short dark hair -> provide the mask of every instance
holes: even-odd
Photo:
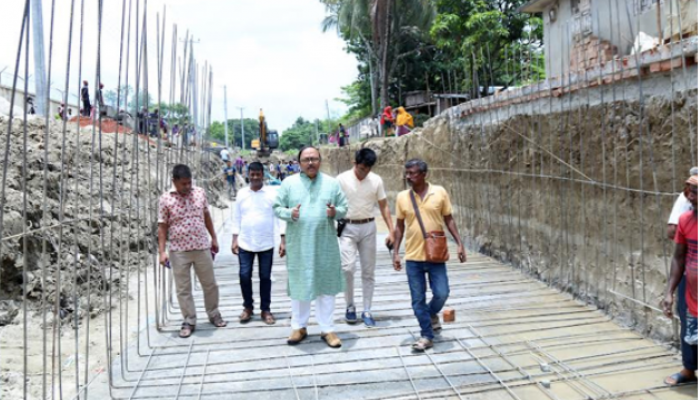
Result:
[[[368,148],[362,148],[355,153],[355,164],[362,164],[369,168],[373,167],[377,160],[377,155],[372,149]]]
[[[264,170],[262,163],[261,163],[257,161],[250,163],[248,166],[248,171],[250,171],[263,172]]]
[[[423,173],[427,173],[428,171],[428,164],[424,161],[421,159],[416,158],[410,160],[405,163],[405,169],[413,168],[414,167],[418,167],[420,172]]]
[[[175,180],[183,179],[183,178],[187,179],[191,179],[192,177],[192,173],[190,169],[187,165],[182,164],[178,164],[173,167],[172,174],[172,179]]]
[[[301,154],[306,150],[311,148],[317,151],[319,155],[319,159],[321,159],[321,153],[319,149],[314,146],[310,145],[305,145],[305,146],[301,148],[298,154],[297,161],[300,162],[301,162]]]

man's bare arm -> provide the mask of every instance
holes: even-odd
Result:
[[[664,312],[668,318],[672,317],[673,294],[681,281],[685,270],[685,258],[687,250],[687,245],[677,243],[675,249],[674,255],[672,262],[670,274],[663,303]]]
[[[210,235],[212,239],[213,240],[217,240],[217,238],[212,219],[209,210],[205,210],[204,213],[205,224],[206,228]]]
[[[393,260],[394,268],[397,272],[401,270],[401,262],[399,252],[400,245],[402,241],[404,233],[405,225],[403,219],[397,219],[396,226],[394,230],[394,247]]]
[[[384,199],[378,202],[383,219],[389,231],[389,235],[388,238],[391,238],[391,242],[394,242],[395,238],[394,237],[394,228],[388,201]]]

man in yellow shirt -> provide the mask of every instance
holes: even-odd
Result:
[[[433,346],[434,333],[441,330],[439,314],[449,295],[449,285],[445,263],[427,262],[424,246],[425,240],[412,203],[411,194],[414,195],[426,232],[439,231],[446,225],[458,246],[458,257],[461,263],[466,261],[466,253],[452,214],[452,206],[449,196],[443,187],[431,184],[426,181],[428,166],[422,159],[412,159],[405,164],[405,176],[412,189],[400,192],[397,197],[396,206],[395,252],[393,258],[394,270],[401,271],[401,261],[398,251],[405,232],[406,236],[405,254],[406,268],[414,313],[421,328],[421,338],[413,344],[412,348],[417,351],[424,351]],[[428,275],[433,296],[430,302],[426,304],[426,274]]]

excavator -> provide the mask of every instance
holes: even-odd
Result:
[[[279,136],[277,130],[268,130],[266,120],[262,109],[260,109],[259,122],[259,137],[251,142],[251,148],[257,150],[257,157],[269,157],[272,151],[279,147]]]

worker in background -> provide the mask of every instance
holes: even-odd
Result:
[[[295,169],[292,161],[289,161],[287,166],[286,167],[287,178],[295,174]]]
[[[105,115],[106,112],[105,107],[103,95],[103,91],[104,85],[103,83],[99,83],[99,88],[96,95],[97,99],[96,100],[96,104],[98,105],[99,115]]]
[[[402,136],[406,134],[410,133],[414,126],[413,116],[405,110],[404,107],[399,107],[397,110],[396,124],[397,126],[397,136]]]
[[[249,169],[248,162],[246,161],[244,161],[242,170],[244,171],[242,173],[246,183],[247,185],[249,182]]]
[[[234,198],[236,195],[236,169],[232,164],[230,160],[228,160],[223,168],[223,174],[224,180],[228,186],[228,191],[229,197]]]
[[[346,130],[342,123],[339,123],[338,132],[338,139],[339,147],[343,147],[349,144],[348,142],[347,144]]]
[[[683,369],[679,372],[666,377],[664,383],[670,386],[676,386],[684,383],[697,382],[696,376],[698,352],[697,344],[698,328],[698,296],[698,273],[697,269],[698,255],[698,211],[697,207],[698,191],[698,176],[690,176],[687,182],[691,187],[686,193],[688,201],[692,204],[693,210],[683,213],[679,219],[674,240],[676,244],[672,262],[671,271],[662,305],[664,313],[668,318],[673,318],[673,311],[674,293],[680,282],[685,278],[685,293],[678,293],[679,303],[681,302],[681,297],[685,297],[686,311],[685,320],[681,319],[681,325],[685,324],[685,330],[681,336],[682,346],[681,346]]]
[[[281,181],[283,181],[285,178],[285,172],[283,167],[282,166],[281,161],[278,161],[277,164],[276,168],[277,172],[277,178]]]
[[[33,97],[29,96],[26,98],[27,112],[30,115],[34,115],[36,114],[34,106],[34,101]]]
[[[384,136],[388,137],[390,136],[394,136],[394,118],[391,106],[387,106],[384,110],[381,116],[381,123],[384,130]]]
[[[223,162],[226,163],[230,161],[230,154],[228,149],[227,148],[223,148],[220,153],[220,156]]]
[[[378,205],[389,232],[393,232],[393,224],[382,178],[370,171],[377,161],[376,153],[371,149],[363,148],[355,153],[354,167],[338,176],[337,179],[348,200],[348,211],[345,218],[339,224],[338,233],[341,251],[341,260],[346,282],[345,294],[346,306],[345,321],[350,324],[358,322],[354,297],[354,277],[357,255],[359,254],[361,270],[363,309],[361,317],[366,327],[371,328],[377,326],[371,311],[375,283],[376,251],[377,242],[376,235],[377,228],[374,216],[375,205]],[[386,237],[386,244],[390,249],[393,245],[394,239],[391,234]]]
[[[83,105],[82,116],[89,117],[91,113],[92,107],[90,101],[88,81],[84,79],[83,83],[83,87],[81,89],[81,98]]]
[[[66,118],[66,116],[65,103],[61,103],[58,108],[57,111],[57,113],[55,119],[58,120],[65,120]]]
[[[344,290],[344,280],[341,268],[340,252],[334,221],[344,218],[347,211],[347,200],[336,179],[321,173],[321,158],[319,150],[308,145],[299,152],[298,159],[302,166],[302,173],[287,178],[280,187],[274,204],[275,216],[287,222],[286,239],[288,282],[287,286],[292,305],[292,332],[287,341],[289,345],[298,344],[307,337],[307,326],[310,315],[311,302],[315,301],[316,318],[321,330],[321,338],[332,348],[341,347],[342,343],[334,331],[333,316],[336,295]]]
[[[146,134],[146,132],[148,113],[146,107],[141,107],[141,111],[137,112],[138,129],[138,133],[141,134]]]
[[[264,166],[259,162],[252,162],[249,166],[250,186],[242,189],[233,208],[233,235],[232,250],[233,254],[238,255],[240,268],[239,278],[243,302],[243,311],[239,317],[240,323],[248,323],[254,315],[254,307],[252,273],[254,261],[258,260],[260,288],[259,286],[261,319],[266,325],[272,325],[276,322],[271,310],[272,267],[274,255],[275,237],[280,234],[281,241],[279,252],[280,259],[285,256],[285,224],[276,217],[273,207],[276,197],[276,191],[270,186],[264,186]]]
[[[236,158],[235,165],[239,174],[242,174],[243,164],[244,166],[244,161],[240,155]]]
[[[158,212],[158,241],[160,262],[163,266],[172,268],[180,310],[184,319],[179,335],[182,339],[191,336],[195,329],[197,316],[192,291],[191,269],[193,268],[204,296],[204,305],[210,322],[216,327],[225,327],[226,323],[222,318],[218,309],[219,301],[219,290],[213,270],[213,256],[219,249],[216,232],[213,224],[204,190],[192,185],[192,174],[189,167],[179,163],[172,168],[172,188],[160,196]],[[170,243],[166,253],[166,242]]]
[[[463,263],[466,259],[466,252],[453,217],[450,197],[444,188],[427,182],[428,164],[419,159],[411,159],[405,165],[405,176],[412,189],[400,192],[396,199],[396,210],[395,249],[399,249],[405,232],[406,232],[405,259],[413,310],[421,329],[421,336],[412,346],[413,351],[422,352],[433,346],[434,334],[442,330],[439,314],[450,293],[446,264],[449,257],[443,226],[446,226],[457,244],[459,261]],[[426,250],[428,237],[434,243],[440,243],[444,253],[430,255]],[[394,269],[399,272],[402,268],[399,251],[394,251],[393,256]],[[427,289],[426,276],[428,276],[433,298],[426,305],[426,293]]]

